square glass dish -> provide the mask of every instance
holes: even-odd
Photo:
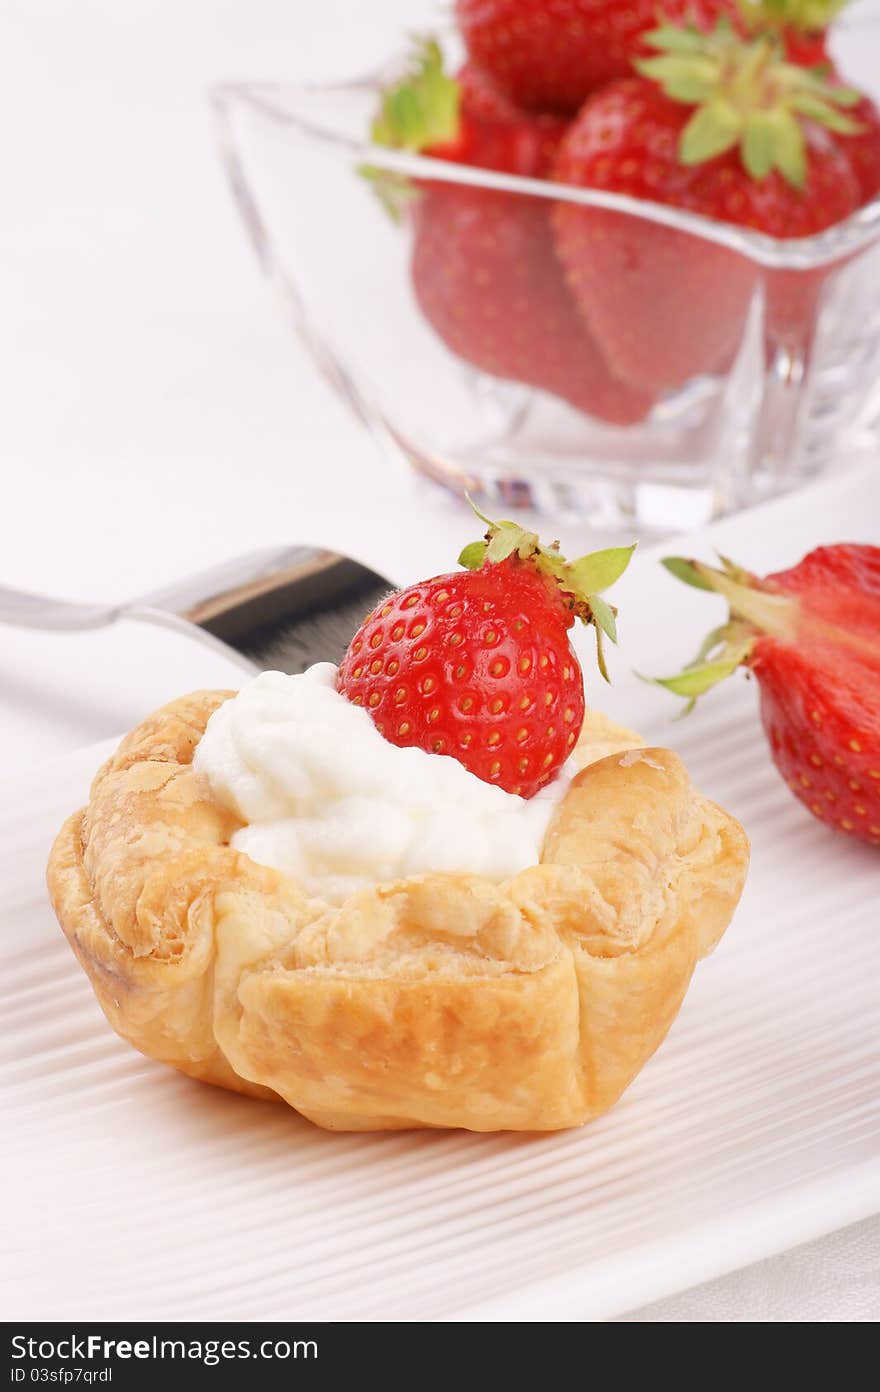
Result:
[[[383,84],[379,77],[330,88],[237,83],[216,88],[213,99],[224,162],[257,255],[315,361],[380,444],[441,484],[500,504],[645,531],[689,528],[784,490],[817,473],[831,460],[873,448],[880,422],[880,198],[817,237],[785,241],[643,200],[497,173],[373,145],[366,139]],[[651,364],[652,389],[634,391],[615,380],[586,344],[558,352],[558,319],[572,313],[549,228],[562,208],[569,219],[584,218],[617,249],[617,275],[644,293],[637,322],[618,325],[629,337],[628,350]],[[432,235],[453,241],[469,218],[490,236],[516,239],[517,274],[555,304],[550,325],[510,312],[509,283],[493,302],[492,262],[455,260],[452,277],[427,245],[425,207],[435,212]],[[659,292],[656,265],[699,267],[700,294],[675,294],[675,274]],[[407,191],[396,222],[377,196],[377,182]],[[461,344],[476,304],[482,321],[479,349]]]

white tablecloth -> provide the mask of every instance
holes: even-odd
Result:
[[[3,214],[0,220],[0,369],[5,386],[0,422],[3,496],[0,582],[84,600],[127,597],[259,544],[296,541],[333,542],[400,577],[449,562],[462,532],[458,506],[432,495],[431,525],[423,536],[424,491],[393,474],[302,354],[250,258],[214,154],[204,92],[211,82],[230,77],[272,79],[343,77],[388,57],[406,32],[429,27],[445,7],[427,0],[154,0],[93,0],[87,7],[60,0],[8,0],[0,12],[0,93],[4,130]],[[128,624],[87,636],[0,632],[0,767],[19,768],[126,728],[153,706],[188,687],[231,680],[226,663],[184,639]],[[648,1320],[871,1319],[880,1316],[880,1226],[874,1221],[629,1317]],[[880,0],[861,0],[862,18],[877,21],[839,45],[853,80],[869,81],[880,62]]]

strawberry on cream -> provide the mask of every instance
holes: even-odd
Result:
[[[261,674],[214,712],[195,753],[194,768],[209,780],[213,794],[246,823],[233,836],[232,846],[252,859],[295,877],[308,893],[335,903],[368,883],[433,872],[473,873],[498,882],[539,861],[547,825],[575,770],[571,764],[529,801],[481,780],[451,757],[393,745],[381,736],[366,710],[351,703],[335,689],[337,668],[323,662],[294,677],[273,671]]]

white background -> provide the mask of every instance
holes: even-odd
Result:
[[[71,597],[118,600],[262,543],[333,540],[394,570],[394,531],[425,516],[425,490],[403,485],[311,368],[253,263],[214,152],[205,95],[210,83],[227,78],[338,79],[378,63],[399,48],[403,32],[430,26],[447,6],[412,0],[4,0],[0,8],[0,107],[4,157],[0,227],[0,582]],[[51,637],[0,630],[0,766],[9,770],[115,732],[188,684],[226,680],[222,665],[177,640],[127,628],[91,636]],[[658,1318],[758,1318],[761,1307],[784,1317],[819,1318],[848,1238],[823,1246],[792,1296],[792,1266],[740,1276],[661,1311]],[[860,29],[844,33],[838,49],[853,80],[868,83],[880,65],[880,0],[860,0]],[[440,565],[461,527],[455,505],[432,495],[434,512],[424,551]]]

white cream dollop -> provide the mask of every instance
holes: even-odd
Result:
[[[296,877],[308,893],[337,903],[364,884],[432,872],[473,873],[498,882],[539,861],[547,824],[571,777],[568,768],[534,798],[526,800],[480,780],[453,758],[394,746],[380,735],[366,711],[353,705],[335,690],[336,667],[323,662],[296,676],[265,671],[214,712],[195,753],[194,767],[209,780],[214,795],[247,824],[234,834],[231,845],[256,861]]]

